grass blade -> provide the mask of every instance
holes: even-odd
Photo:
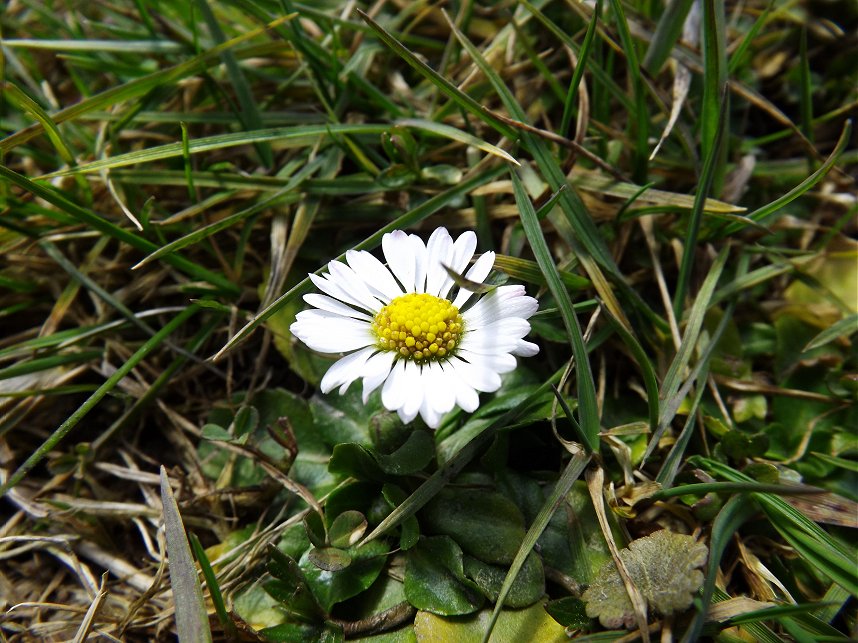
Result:
[[[702,24],[703,74],[703,96],[701,110],[701,156],[706,159],[712,158],[712,184],[716,193],[720,192],[726,165],[726,149],[721,142],[729,139],[723,130],[728,126],[724,116],[729,98],[727,91],[727,70],[725,13],[724,0],[710,0],[702,4],[703,17]]]
[[[512,140],[516,138],[514,131],[500,120],[494,116],[477,101],[463,92],[424,62],[387,31],[361,10],[357,9],[358,13],[381,40],[414,69],[424,76],[441,91],[465,110],[489,125]]]
[[[221,52],[220,56],[225,66],[239,103],[240,109],[237,116],[247,130],[256,130],[262,128],[262,120],[248,83],[238,63],[234,53],[229,47]],[[215,16],[206,0],[197,0],[196,3],[210,32],[218,45],[223,45],[227,40]],[[273,158],[270,145],[261,142],[256,144],[256,148],[264,166],[269,169],[273,164]]]
[[[646,95],[635,43],[632,39],[621,1],[617,0],[611,0],[611,4],[616,21],[616,28],[619,34],[627,65],[627,72],[630,78],[634,100],[633,121],[633,129],[635,145],[633,156],[633,177],[635,181],[642,184],[647,182],[649,123],[649,115],[646,108]]]
[[[757,507],[747,494],[741,494],[733,497],[725,503],[713,522],[709,545],[709,557],[698,611],[688,629],[683,636],[682,643],[690,643],[698,640],[706,619],[706,614],[712,599],[721,558],[726,548],[732,540],[733,535],[739,527],[757,512]]]
[[[80,173],[89,173],[126,166],[174,158],[189,154],[220,150],[243,145],[274,141],[296,147],[308,147],[316,144],[319,138],[348,134],[357,135],[377,136],[389,129],[391,125],[363,124],[321,124],[265,129],[217,135],[195,139],[188,142],[187,151],[181,141],[135,151],[81,165],[75,168],[47,174],[40,178],[44,179]]]
[[[172,67],[106,90],[69,107],[60,110],[52,115],[53,122],[57,124],[76,119],[91,111],[108,108],[119,103],[141,96],[156,88],[168,85],[214,64],[219,58],[220,54],[260,35],[293,18],[295,14],[281,17],[263,27],[248,31],[189,60]],[[27,142],[44,131],[42,125],[38,124],[19,131],[0,141],[0,153],[8,151]]]
[[[651,438],[643,457],[644,462],[656,447],[661,436],[674,416],[684,396],[680,391],[682,378],[694,352],[702,327],[705,315],[718,280],[725,266],[730,247],[725,247],[715,260],[699,292],[691,309],[680,347],[662,383],[661,396],[662,403],[658,429]],[[687,382],[692,381],[696,374],[692,374]],[[703,360],[698,364],[703,367]]]
[[[683,251],[682,260],[677,280],[673,303],[674,313],[677,319],[681,319],[688,287],[695,257],[695,253],[702,219],[704,204],[715,179],[717,161],[725,135],[725,124],[727,109],[726,93],[722,98],[718,119],[719,125],[715,131],[716,135],[715,145],[709,149],[705,158],[693,208],[688,217],[687,230]]]
[[[772,525],[796,551],[814,567],[826,575],[854,596],[858,596],[858,572],[854,564],[854,554],[835,540],[818,525],[780,497],[765,493],[755,493],[754,497],[766,514]],[[688,460],[691,466],[700,466],[713,474],[735,482],[754,482],[751,477],[717,461],[699,456],[694,456]]]
[[[297,191],[303,181],[315,172],[320,165],[324,157],[320,156],[310,162],[290,179],[286,186],[272,195],[247,208],[204,226],[159,248],[136,264],[133,268],[137,269],[151,262],[171,254],[181,249],[199,242],[208,237],[277,205],[296,202],[302,197]]]
[[[673,48],[682,32],[685,20],[695,0],[670,0],[660,18],[643,60],[642,66],[650,75],[655,76],[661,69],[669,57]]]
[[[842,132],[834,149],[819,169],[809,176],[795,187],[774,201],[748,214],[747,218],[759,223],[766,221],[784,207],[816,185],[833,167],[849,143],[852,129],[852,120],[847,120],[844,124]],[[742,229],[743,223],[733,223],[725,227],[718,235],[722,238],[733,234]]]
[[[579,50],[577,63],[566,95],[559,133],[563,136],[569,136],[574,104],[577,96],[579,86],[588,62],[593,40],[601,11],[601,0],[597,0],[586,34]]]
[[[80,222],[101,233],[125,243],[142,252],[151,253],[158,249],[155,244],[124,229],[117,226],[105,218],[68,200],[58,191],[34,182],[0,164],[0,177],[26,190],[50,203]],[[224,277],[177,255],[172,255],[164,259],[167,263],[200,281],[210,283],[226,293],[235,294],[239,293],[239,288]]]
[[[148,340],[120,367],[75,411],[34,451],[0,487],[0,498],[24,478],[28,472],[46,457],[75,426],[134,368],[150,353],[161,345],[167,337],[189,320],[200,309],[195,305],[190,305],[172,319],[152,337]]]
[[[483,151],[501,158],[517,166],[521,165],[516,159],[504,150],[477,137],[453,127],[439,123],[422,119],[414,119],[406,118],[397,120],[395,124],[410,127],[414,127],[427,132],[454,140],[469,146],[475,147]]]
[[[170,486],[165,467],[161,465],[160,470],[160,481],[166,544],[169,561],[170,582],[172,587],[175,606],[175,618],[179,643],[204,643],[213,641],[205,605],[196,569],[180,514]]]
[[[820,333],[807,343],[801,352],[807,352],[825,345],[837,339],[850,336],[858,331],[858,313],[845,317]]]
[[[520,210],[522,223],[531,248],[548,285],[558,304],[571,345],[576,365],[578,389],[577,393],[581,428],[585,439],[585,447],[589,453],[598,450],[600,423],[594,383],[583,335],[566,288],[563,284],[555,266],[537,218],[535,210],[517,174],[513,171],[512,177],[516,202]]]
[[[609,310],[605,309],[608,321],[632,353],[643,378],[647,395],[650,431],[655,434],[660,416],[660,404],[658,383],[655,371],[646,353],[634,334],[629,331],[628,327],[615,318]]]
[[[238,639],[238,634],[237,629],[228,612],[214,571],[204,549],[195,534],[189,532],[190,543],[195,557],[199,564],[202,571],[219,621],[224,630],[224,633],[228,639],[233,640]]]
[[[529,132],[521,131],[521,138],[528,150],[534,157],[552,192],[559,193],[559,204],[575,238],[580,240],[587,252],[620,283],[622,283],[619,271],[599,232],[581,200],[572,189],[561,189],[567,182],[566,176],[545,143]],[[484,58],[481,53],[448,18],[450,28],[468,52],[474,62],[489,80],[498,95],[513,118],[526,123],[527,117],[523,109],[495,71]],[[601,296],[607,300],[614,299],[613,292],[602,290],[596,276],[590,274]],[[549,216],[560,232],[560,227],[553,216]]]

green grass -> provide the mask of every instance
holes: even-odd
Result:
[[[649,623],[642,639],[847,641],[858,633],[855,529],[858,510],[858,241],[854,129],[858,14],[849,2],[604,2],[302,3],[289,0],[132,0],[85,4],[17,0],[0,9],[0,519],[0,636],[5,640],[82,640],[93,631],[126,640],[219,639],[254,629],[266,640],[489,641],[614,640],[628,634],[622,624],[588,618],[581,596],[601,566],[635,540],[663,528],[694,535],[710,548],[697,594],[669,618],[645,606],[626,612],[625,627]],[[379,253],[383,234],[401,228],[427,237],[436,226],[477,231],[480,252],[498,252],[489,284],[520,283],[541,303],[528,338],[540,344],[473,413],[453,412],[432,433],[418,420],[406,427],[373,396],[318,392],[330,359],[307,350],[288,330],[317,274],[352,248]]]

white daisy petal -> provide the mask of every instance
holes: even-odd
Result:
[[[363,403],[366,404],[371,393],[375,390],[387,379],[397,353],[387,351],[385,352],[379,352],[369,358],[364,366],[363,379],[363,393],[362,395]]]
[[[426,281],[428,262],[427,248],[419,237],[415,235],[410,235],[409,238],[414,256],[415,264],[415,287],[414,292],[418,293],[422,293],[426,292]]]
[[[440,424],[443,414],[438,413],[435,408],[433,408],[428,397],[424,397],[424,399],[419,410],[419,413],[428,427],[436,430]]]
[[[448,276],[443,265],[451,265],[453,257],[453,241],[447,230],[441,227],[436,229],[426,244],[428,260],[426,287],[426,292],[437,297]]]
[[[391,273],[377,258],[367,251],[359,251],[349,250],[346,254],[346,260],[355,273],[361,276],[371,290],[377,291],[383,298],[384,303],[388,303],[393,299],[404,294]]]
[[[467,412],[472,413],[479,407],[479,396],[474,388],[465,383],[452,362],[448,361],[445,365],[444,371],[445,377],[451,381],[447,384],[455,392],[455,404]]]
[[[466,278],[477,283],[482,283],[488,275],[494,263],[495,257],[495,252],[486,252],[478,258],[465,275]],[[460,288],[459,292],[452,303],[459,309],[475,294],[463,288]]]
[[[517,347],[519,340],[530,331],[530,326],[527,321],[519,318],[511,318],[509,319],[501,319],[479,329],[466,332],[462,338],[459,345],[460,350],[465,350],[480,354],[491,354],[508,353]]]
[[[331,277],[336,279],[342,284],[344,289],[360,302],[363,307],[374,312],[378,311],[384,306],[370,291],[365,282],[349,267],[344,263],[333,261],[328,264],[329,273]]]
[[[466,231],[459,236],[453,245],[453,251],[451,261],[449,265],[452,270],[458,274],[463,274],[467,266],[475,251],[477,242],[476,234],[472,231]],[[445,280],[442,285],[438,294],[439,297],[446,298],[450,290],[455,282],[449,275],[445,275]]]
[[[511,353],[500,353],[488,355],[483,355],[469,351],[465,349],[458,349],[457,356],[469,362],[473,363],[478,362],[491,368],[501,374],[509,372],[515,369],[516,365],[516,359]]]
[[[383,236],[382,241],[383,252],[391,271],[401,284],[405,292],[414,292],[415,280],[415,264],[412,247],[405,232],[397,230]]]
[[[320,389],[323,393],[327,393],[337,387],[341,385],[341,393],[345,391],[351,383],[362,376],[364,364],[376,349],[373,347],[367,347],[341,358],[330,367],[322,379],[320,385]]]
[[[489,368],[478,363],[472,363],[466,362],[457,358],[451,358],[450,363],[465,384],[481,392],[494,392],[501,386],[501,379],[498,373]]]
[[[395,363],[386,379],[382,388],[381,399],[385,408],[391,411],[398,411],[404,404],[406,389],[405,372],[405,360],[400,360]]]
[[[407,418],[406,423],[412,421],[419,412],[425,392],[423,380],[422,367],[412,361],[406,361],[405,366],[404,375],[406,391],[405,392],[405,400],[401,408],[402,413],[401,417]]]
[[[319,309],[339,314],[344,316],[367,321],[372,321],[372,317],[349,306],[336,299],[329,296],[315,293],[310,293],[303,296],[306,302]]]
[[[484,296],[466,311],[462,313],[468,328],[475,329],[503,318],[515,317],[526,319],[533,315],[538,308],[538,300],[525,295],[524,286],[502,286]]]
[[[524,357],[532,357],[539,353],[539,346],[523,339],[520,339],[516,348],[512,352],[513,355]]]
[[[366,310],[363,304],[357,299],[344,290],[342,286],[328,276],[330,275],[320,276],[312,273],[308,276],[317,288],[331,297]]]
[[[335,315],[328,317],[323,316],[324,311],[304,311],[289,328],[291,332],[313,350],[324,353],[338,353],[351,351],[375,344],[377,340],[373,335],[368,323]],[[310,316],[303,313],[318,313]]]
[[[448,374],[438,362],[431,362],[423,367],[422,375],[424,395],[419,414],[430,428],[437,428],[442,417],[454,408],[456,401],[455,391],[447,380]]]

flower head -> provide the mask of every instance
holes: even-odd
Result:
[[[435,229],[426,244],[417,236],[398,231],[383,235],[382,247],[387,267],[367,251],[347,251],[346,263],[331,261],[324,276],[309,275],[321,293],[307,294],[303,299],[314,308],[299,313],[289,330],[315,352],[344,354],[327,372],[319,385],[324,394],[338,387],[341,394],[357,379],[363,379],[363,402],[381,385],[382,404],[408,424],[419,413],[428,426],[436,429],[444,415],[457,406],[471,413],[479,406],[478,392],[495,392],[501,385],[500,375],[515,369],[515,356],[533,356],[539,347],[523,339],[530,330],[529,317],[537,310],[538,302],[525,294],[524,286],[501,286],[480,297],[463,287],[457,287],[444,266],[472,282],[483,282],[494,264],[494,252],[483,253],[465,273],[476,247],[476,235],[471,231],[463,232],[455,242],[445,228]]]

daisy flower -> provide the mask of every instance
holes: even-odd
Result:
[[[515,356],[533,356],[539,347],[523,339],[530,331],[529,317],[538,309],[538,302],[525,294],[524,286],[503,285],[480,297],[463,287],[457,287],[445,269],[445,265],[471,282],[483,282],[493,266],[496,253],[486,252],[465,272],[476,248],[476,235],[471,231],[463,232],[455,242],[444,227],[435,230],[426,244],[418,237],[398,230],[383,236],[382,247],[387,266],[367,251],[347,251],[346,262],[330,261],[327,275],[308,275],[321,293],[306,294],[304,300],[315,308],[299,312],[289,330],[311,349],[322,353],[345,354],[326,372],[319,387],[324,394],[338,387],[342,395],[356,379],[362,379],[364,404],[372,392],[381,387],[381,401],[388,410],[397,412],[404,424],[413,421],[419,413],[428,426],[437,429],[443,416],[457,406],[471,413],[479,407],[479,392],[495,392],[501,385],[501,375],[516,368]]]

